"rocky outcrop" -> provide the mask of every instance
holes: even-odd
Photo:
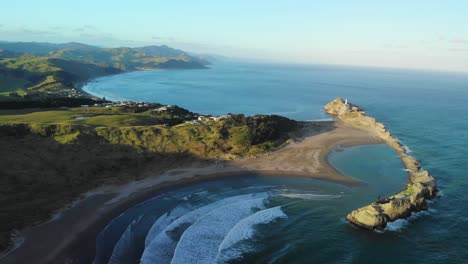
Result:
[[[427,209],[426,199],[431,199],[436,196],[437,190],[435,183],[435,179],[425,170],[420,170],[420,165],[419,161],[409,155],[398,140],[390,134],[382,123],[377,122],[374,118],[367,116],[363,110],[357,106],[338,98],[328,103],[324,108],[325,112],[331,115],[336,119],[341,121],[348,126],[356,127],[372,131],[378,137],[384,141],[395,150],[400,157],[409,174],[408,181],[406,185],[406,189],[382,201],[377,201],[371,204],[355,210],[348,214],[347,220],[357,226],[371,230],[376,229],[381,230],[385,228],[388,222],[407,217],[413,212]]]

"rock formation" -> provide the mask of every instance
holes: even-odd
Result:
[[[338,121],[340,121],[349,126],[356,127],[372,131],[378,137],[384,141],[395,150],[400,157],[409,174],[408,182],[405,189],[391,196],[383,202],[378,201],[353,211],[347,215],[347,220],[357,226],[371,230],[376,229],[381,230],[385,228],[388,222],[407,217],[413,212],[427,209],[426,199],[431,199],[436,196],[437,190],[435,183],[435,179],[425,170],[420,170],[420,165],[419,161],[407,154],[406,150],[402,147],[401,143],[388,132],[383,124],[378,122],[373,118],[366,115],[364,111],[357,106],[338,98],[328,103],[324,108],[325,112],[331,115]]]

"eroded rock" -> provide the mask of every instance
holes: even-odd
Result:
[[[325,112],[349,126],[356,127],[369,130],[393,148],[400,157],[409,174],[408,182],[405,189],[389,198],[389,202],[383,203],[373,203],[355,210],[347,215],[347,220],[354,225],[371,230],[375,229],[382,230],[386,227],[387,223],[398,219],[410,217],[411,213],[427,209],[426,199],[431,199],[437,196],[437,190],[434,178],[426,170],[420,171],[421,166],[419,161],[407,154],[401,143],[387,131],[384,125],[378,122],[373,118],[366,115],[364,111],[358,106],[350,103],[340,98],[338,98],[328,103],[324,108]]]

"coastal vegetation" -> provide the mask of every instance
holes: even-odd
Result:
[[[116,104],[87,94],[80,89],[80,85],[94,78],[129,71],[151,69],[182,69],[205,68],[207,61],[190,55],[183,51],[164,46],[153,46],[137,48],[102,48],[79,43],[52,44],[31,42],[27,43],[0,42],[0,150],[1,154],[0,201],[0,249],[4,249],[8,243],[11,230],[33,225],[50,217],[51,213],[85,192],[103,184],[124,182],[141,178],[152,162],[157,161],[153,172],[180,164],[183,160],[197,159],[204,161],[209,159],[247,155],[269,150],[286,137],[283,128],[278,128],[284,120],[272,117],[264,117],[259,123],[239,124],[228,121],[189,123],[199,116],[178,106],[165,106],[154,103],[128,102]],[[249,145],[244,146],[245,141],[238,141],[238,137],[248,138]],[[278,127],[271,127],[272,122],[278,122]],[[274,130],[270,132],[266,128]]]
[[[223,160],[259,154],[272,150],[285,142],[300,125],[296,122],[280,116],[261,115],[250,117],[242,115],[228,115],[214,120],[207,117],[199,121],[199,115],[179,107],[130,102],[99,107],[84,107],[49,109],[0,110],[0,153],[2,157],[0,164],[2,177],[0,179],[0,248],[4,249],[8,244],[11,231],[36,224],[49,218],[53,212],[60,209],[84,193],[103,185],[118,184],[143,178],[165,170],[181,166],[186,163],[209,163],[215,160]]]
[[[37,100],[46,97],[67,97],[71,98],[84,97],[90,97],[79,89],[78,85],[97,77],[129,71],[149,69],[184,69],[205,68],[207,61],[190,55],[183,51],[164,46],[152,46],[137,48],[103,48],[77,43],[56,44],[46,43],[20,43],[0,42],[0,101],[11,100],[19,101],[24,100]]]

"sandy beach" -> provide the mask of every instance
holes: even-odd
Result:
[[[193,183],[226,177],[257,176],[261,177],[272,176],[290,176],[307,177],[334,182],[346,185],[360,185],[360,181],[341,174],[328,163],[327,156],[334,149],[340,146],[347,146],[384,143],[370,131],[350,127],[338,122],[326,122],[310,122],[304,130],[304,137],[273,152],[260,156],[231,161],[223,161],[206,163],[186,164],[179,168],[163,172],[151,169],[147,171],[147,175],[152,175],[140,181],[118,186],[105,186],[84,195],[82,199],[62,211],[49,222],[21,231],[20,236],[23,240],[22,244],[12,251],[0,258],[0,263],[91,263],[95,253],[95,240],[100,231],[114,218],[130,207],[146,200],[161,192]]]

